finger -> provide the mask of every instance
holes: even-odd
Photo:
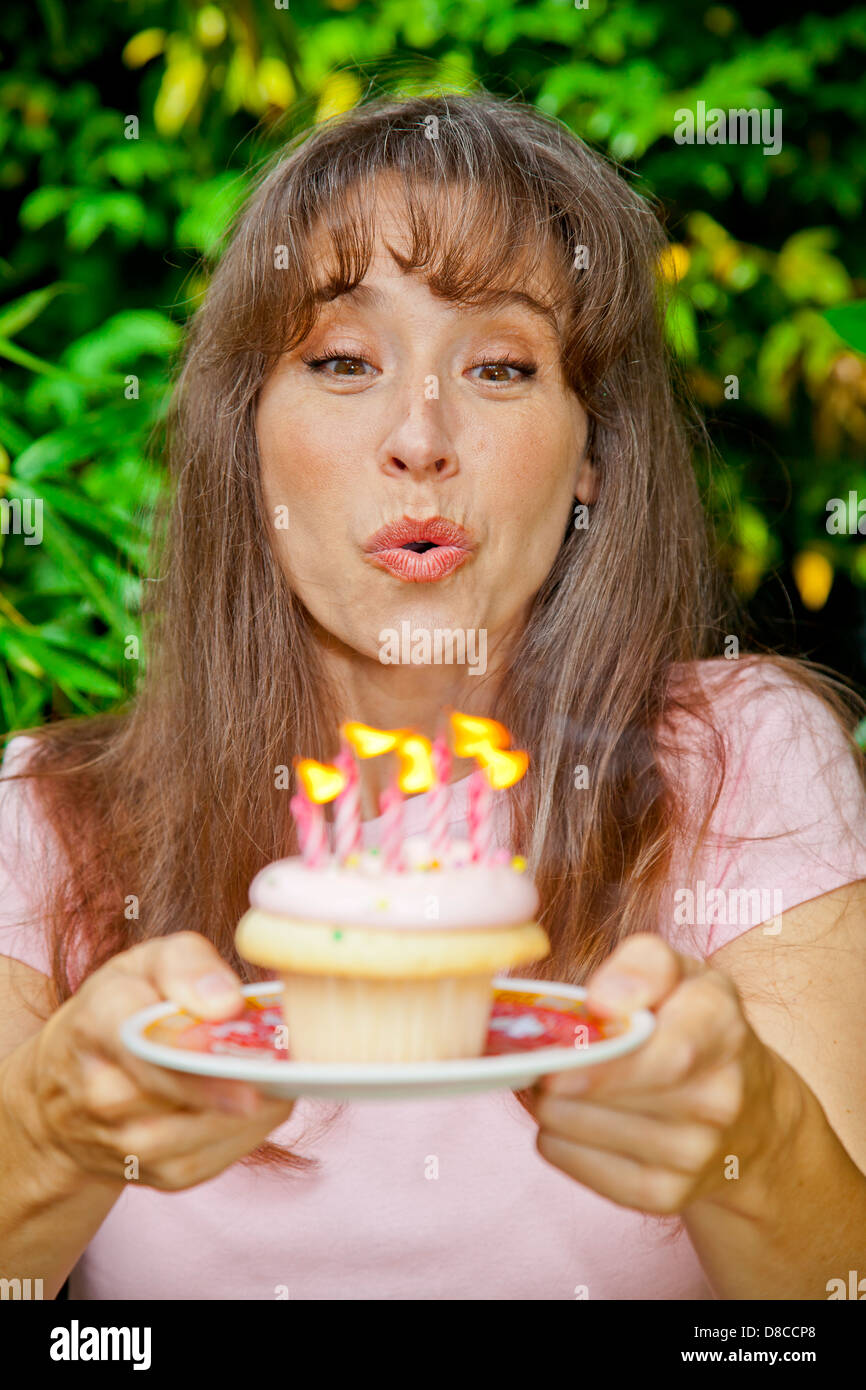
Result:
[[[130,1179],[161,1187],[183,1185],[180,1178],[186,1178],[189,1185],[212,1176],[253,1150],[290,1117],[295,1101],[269,1098],[260,1116],[242,1123],[228,1117],[182,1112],[152,1115],[132,1120],[120,1126],[89,1126],[86,1137],[91,1169],[111,1179],[130,1175],[130,1161],[137,1160],[134,1174]]]
[[[114,1148],[141,1157],[151,1164],[194,1153],[204,1148],[230,1140],[239,1156],[252,1150],[290,1117],[295,1101],[267,1097],[256,1118],[240,1122],[229,1116],[180,1112],[175,1115],[158,1115],[130,1121],[117,1130],[107,1131],[105,1136]]]
[[[263,1095],[253,1084],[244,1081],[176,1072],[155,1066],[129,1054],[129,1059],[122,1064],[144,1092],[165,1103],[187,1110],[198,1111],[220,1110],[234,1116],[249,1117],[261,1114]]]
[[[171,981],[171,969],[164,970],[153,962],[158,949],[169,948],[169,953],[183,968],[193,972],[218,957],[210,943],[192,933],[181,933],[169,943],[165,941],[147,943],[111,960],[83,986],[77,997],[80,1006],[76,1014],[77,1049],[80,1054],[90,1053],[113,1063],[131,1075],[145,1092],[182,1107],[202,1108],[212,1104],[221,1105],[238,1113],[254,1113],[257,1108],[257,1090],[243,1082],[175,1073],[137,1058],[125,1047],[120,1038],[120,1027],[133,1013],[163,999],[162,991]],[[231,1017],[233,1006],[226,1001],[226,1016]],[[199,947],[199,940],[207,949],[203,954]]]
[[[685,1174],[699,1174],[710,1161],[720,1144],[721,1134],[711,1126],[692,1121],[681,1121],[621,1111],[600,1105],[558,1097],[544,1097],[533,1108],[541,1130],[571,1143],[627,1157],[639,1163],[666,1168]]]
[[[197,1017],[215,1021],[234,1017],[242,1011],[245,1002],[238,977],[224,962],[213,944],[200,934],[193,932],[179,932],[169,937],[142,944],[116,958],[115,965],[126,973],[146,979],[157,991],[159,998],[168,1000]]]
[[[638,1008],[656,1007],[673,992],[682,980],[706,968],[703,963],[677,952],[659,937],[649,933],[639,933],[622,941],[587,982],[587,1004],[591,1009],[604,1014],[626,1013]]]
[[[175,1112],[190,1111],[201,1112],[215,1109],[234,1116],[256,1115],[260,1109],[260,1093],[250,1084],[218,1078],[189,1076],[164,1072],[132,1056],[121,1066],[102,1056],[84,1053],[79,1060],[83,1103],[89,1113],[111,1121],[166,1112],[167,1108]]]
[[[589,1067],[577,1068],[540,1079],[542,1089],[553,1093],[599,1097],[638,1095],[646,1091],[666,1090],[683,1085],[689,1077],[725,1063],[737,1054],[748,1034],[748,1023],[743,1016],[736,990],[721,972],[706,970],[685,981],[659,1008],[655,1030],[641,1047],[626,1056]]]
[[[723,1127],[732,1124],[740,1113],[744,1089],[742,1069],[737,1061],[692,1078],[683,1085],[656,1091],[648,1090],[631,1095],[620,1092],[604,1097],[566,1097],[559,1093],[559,1097],[574,1099],[576,1103],[598,1103],[627,1115],[639,1114],[664,1118],[673,1121],[691,1121]],[[541,1099],[550,1093],[538,1091],[537,1100]],[[534,1108],[536,1101],[531,1092],[530,1101]]]
[[[537,1143],[539,1153],[558,1168],[599,1194],[620,1205],[651,1214],[668,1215],[677,1213],[690,1198],[694,1183],[682,1174],[663,1168],[653,1168],[624,1156],[571,1142],[557,1135],[540,1131]]]

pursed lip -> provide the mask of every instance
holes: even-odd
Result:
[[[430,582],[440,579],[453,572],[469,559],[476,546],[471,534],[459,524],[438,515],[424,519],[416,519],[405,516],[388,523],[366,540],[363,549],[370,563],[408,582]],[[406,547],[426,544],[430,547],[424,552]]]

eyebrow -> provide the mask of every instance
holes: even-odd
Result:
[[[478,304],[459,304],[462,311],[468,314],[479,314],[487,310],[513,306],[523,308],[544,319],[559,337],[559,325],[553,310],[523,291],[502,289],[485,291]],[[316,302],[329,303],[342,299],[349,300],[360,307],[383,309],[388,306],[389,298],[383,291],[374,286],[361,283],[339,294],[333,294],[329,285],[320,286],[314,296]]]

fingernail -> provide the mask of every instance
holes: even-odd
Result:
[[[590,986],[589,993],[592,1000],[600,1004],[618,1008],[637,1007],[645,1001],[647,993],[647,984],[641,977],[624,974],[611,974],[601,979],[597,985]]]
[[[196,993],[202,998],[212,1002],[222,996],[227,1000],[236,996],[238,990],[238,986],[235,980],[223,972],[213,971],[195,980],[193,987]]]

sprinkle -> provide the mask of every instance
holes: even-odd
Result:
[[[345,860],[345,865],[353,867],[357,866],[360,862],[360,856],[356,853],[350,853]]]
[[[383,910],[387,909],[389,905],[389,898],[383,897],[375,900],[375,906]]]
[[[332,934],[334,940],[337,941],[341,940],[343,936],[342,930],[334,930]]]
[[[524,872],[527,866],[527,861],[522,855],[515,855],[511,861],[511,867],[518,872]]]

